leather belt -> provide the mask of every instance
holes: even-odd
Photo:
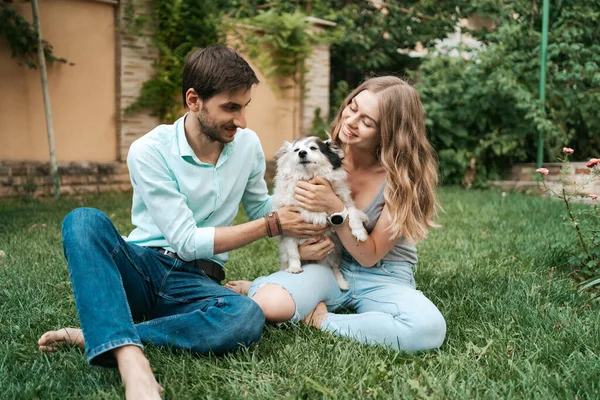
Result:
[[[210,260],[202,259],[194,260],[190,261],[186,261],[180,258],[177,254],[160,247],[152,247],[157,251],[170,257],[178,260],[188,265],[190,265],[201,270],[205,272],[208,277],[219,282],[219,283],[225,279],[225,273],[222,267],[218,264]]]

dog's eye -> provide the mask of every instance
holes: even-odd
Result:
[[[314,151],[318,149],[317,148],[316,146],[311,146],[310,149]]]
[[[293,150],[295,151],[293,152],[298,152],[299,150],[299,148],[297,148]]]

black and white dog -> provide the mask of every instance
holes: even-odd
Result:
[[[342,160],[345,155],[344,151],[329,140],[325,142],[316,137],[311,136],[284,143],[277,153],[277,173],[275,178],[274,199],[275,209],[285,206],[299,206],[294,194],[296,184],[300,181],[308,181],[316,177],[325,178],[330,184],[333,190],[343,202],[348,211],[349,226],[357,240],[365,241],[369,235],[362,224],[369,219],[363,212],[355,208],[347,181],[346,173],[342,165]],[[281,269],[291,273],[300,273],[302,270],[298,246],[305,241],[286,236],[280,236],[279,243]],[[349,284],[344,278],[339,268],[341,249],[337,245],[335,250],[321,262],[331,267],[339,286],[343,290],[349,289]],[[328,216],[326,212],[316,213],[302,209],[301,214],[305,221],[317,224],[327,224]]]

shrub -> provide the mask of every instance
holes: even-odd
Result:
[[[506,167],[515,163],[535,160],[538,132],[544,133],[545,158],[555,153],[570,142],[581,160],[600,152],[600,141],[597,133],[600,129],[600,95],[597,89],[600,82],[600,45],[597,40],[600,35],[600,3],[567,0],[551,9],[547,59],[546,103],[542,105],[539,100],[541,27],[541,13],[525,1],[504,2],[503,6],[474,10],[496,22],[493,31],[482,30],[469,32],[483,44],[479,49],[456,48],[461,57],[448,54],[431,53],[414,75],[427,113],[427,123],[433,144],[440,155],[441,170],[446,183],[460,183],[473,156],[477,158],[477,173],[480,181],[500,177]]]

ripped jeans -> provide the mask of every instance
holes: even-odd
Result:
[[[296,305],[296,311],[290,322],[296,322],[302,319],[321,301],[325,302],[329,312],[322,323],[321,329],[343,337],[348,337],[367,344],[383,344],[401,351],[413,352],[437,348],[442,345],[446,332],[446,324],[443,316],[432,302],[416,289],[414,277],[414,266],[407,262],[392,262],[380,261],[374,267],[364,268],[345,251],[342,256],[340,268],[351,288],[347,291],[340,290],[330,268],[319,264],[304,265],[302,273],[296,274],[280,271],[268,276],[258,278],[252,282],[249,292],[250,298],[265,284],[275,284],[281,286],[290,293]],[[352,311],[356,314],[334,314],[340,310]]]

